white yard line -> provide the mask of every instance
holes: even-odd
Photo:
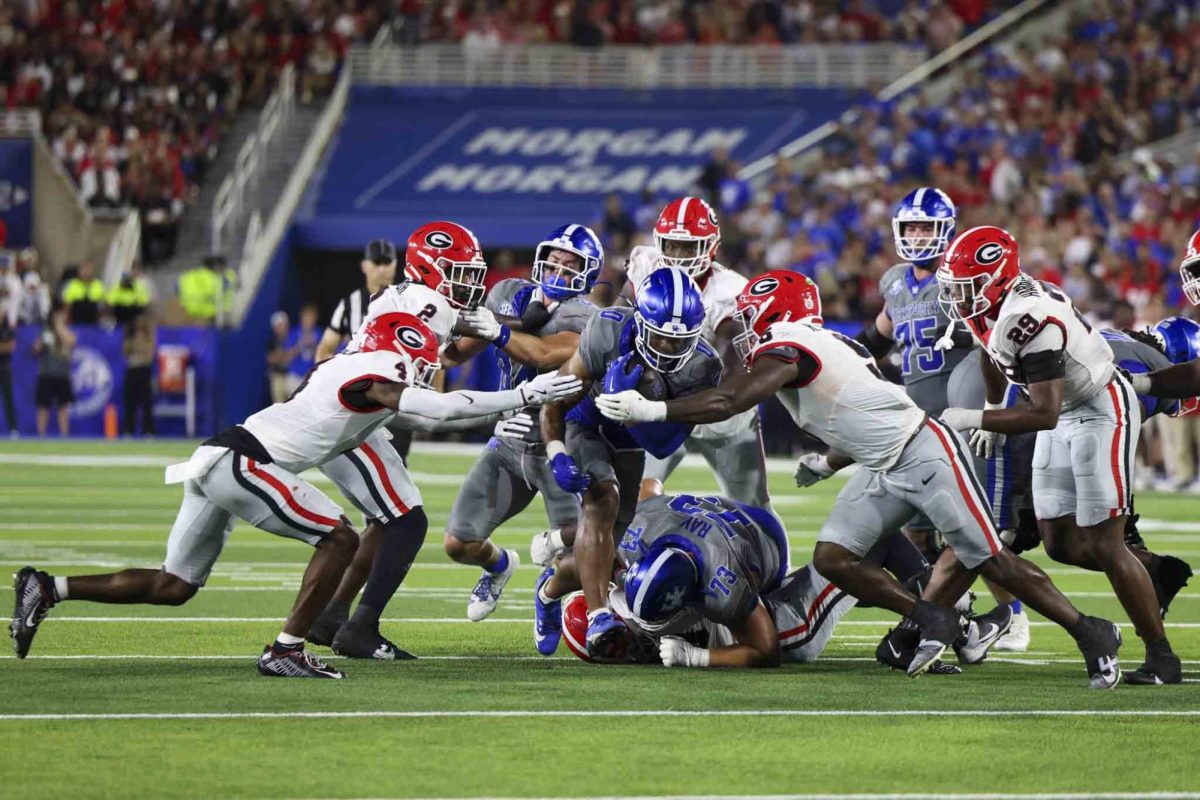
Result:
[[[413,719],[458,718],[535,718],[738,717],[880,717],[939,717],[956,718],[979,717],[1113,717],[1200,718],[1200,710],[1072,709],[1018,709],[1006,710],[984,709],[960,710],[934,709],[751,709],[728,710],[708,709],[685,710],[665,709],[621,709],[505,710],[475,710],[367,711],[271,711],[258,712],[62,713],[0,714],[0,721],[185,720],[216,719],[327,719],[380,718]]]
[[[761,795],[670,795],[648,796],[572,796],[571,800],[1190,800],[1200,797],[1198,792],[1140,791],[1138,792],[1078,792],[1052,793],[983,793],[961,794],[873,793]],[[556,798],[491,797],[486,800],[560,800]],[[473,798],[419,798],[415,800],[485,800],[481,797]],[[369,800],[387,800],[382,797]]]

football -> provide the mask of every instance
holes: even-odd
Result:
[[[651,400],[660,401],[668,399],[668,387],[665,379],[662,374],[642,362],[643,371],[636,388],[639,394]]]

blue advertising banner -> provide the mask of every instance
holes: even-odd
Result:
[[[32,245],[32,189],[33,183],[32,160],[32,143],[30,139],[0,138],[0,222],[8,234],[2,246],[9,249],[23,248]]]
[[[550,230],[568,222],[593,222],[601,215],[605,195],[615,192],[631,200],[645,192],[664,198],[690,193],[716,151],[723,151],[743,163],[763,156],[842,112],[858,96],[847,90],[664,90],[460,89],[355,87],[335,145],[297,223],[298,245],[328,249],[360,248],[364,241],[385,234],[402,241],[415,226],[442,217],[468,224],[486,245],[531,246]]]
[[[103,436],[105,408],[110,404],[122,411],[125,367],[121,331],[95,326],[72,326],[78,341],[72,357],[71,385],[75,398],[70,415],[70,431],[73,436]],[[161,327],[157,331],[159,349],[175,345],[186,348],[186,364],[195,370],[195,411],[197,435],[210,435],[216,426],[215,396],[217,369],[217,333],[207,328],[175,328]],[[34,352],[34,344],[44,331],[40,326],[23,326],[18,329],[12,363],[16,411],[19,433],[33,436],[36,432],[35,392],[38,373],[38,360]],[[181,413],[156,414],[156,426],[160,435],[184,435],[184,421]],[[155,392],[156,409],[182,412],[184,405],[183,392]],[[52,413],[48,431],[53,435],[57,432],[57,424]]]

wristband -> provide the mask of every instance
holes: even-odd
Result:
[[[558,455],[566,452],[564,443],[560,440],[552,440],[546,444],[546,454],[548,460],[552,460]]]
[[[512,331],[507,325],[501,325],[500,330],[493,342],[496,347],[502,349],[508,342],[511,337]]]
[[[1129,381],[1136,394],[1143,395],[1149,393],[1152,385],[1152,381],[1148,374],[1143,373],[1129,375]]]
[[[710,650],[706,648],[697,648],[696,659],[696,666],[702,668],[707,668],[710,664]]]

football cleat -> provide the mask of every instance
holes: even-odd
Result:
[[[386,660],[413,660],[417,657],[397,647],[380,633],[377,627],[373,628],[348,621],[342,625],[333,639],[331,646],[334,653],[348,658]]]
[[[1086,616],[1081,621],[1082,630],[1077,640],[1077,645],[1084,656],[1089,678],[1089,687],[1095,689],[1111,689],[1116,687],[1121,677],[1118,653],[1122,640],[1119,628],[1111,622],[1101,618]]]
[[[272,645],[268,645],[258,660],[257,667],[260,674],[267,677],[341,679],[345,677],[341,671],[327,665],[318,658],[307,653],[303,646],[281,650],[276,650]]]
[[[1031,629],[1028,615],[1024,611],[1013,615],[1011,624],[1007,632],[997,641],[993,647],[996,651],[1019,652],[1024,652],[1028,649],[1030,642]]]
[[[978,664],[985,660],[989,650],[1009,629],[1014,615],[1011,606],[1004,602],[988,613],[969,619],[967,627],[966,643],[954,643],[954,649],[960,663],[969,665]]]
[[[590,658],[597,661],[624,661],[632,644],[632,635],[627,625],[616,615],[609,610],[605,609],[598,612],[590,619],[587,630],[586,648]]]
[[[318,617],[311,627],[305,641],[313,644],[326,647],[331,646],[339,630],[348,618],[338,614],[331,614],[328,606]]]
[[[535,645],[539,653],[545,656],[552,656],[556,650],[562,635],[562,615],[561,602],[558,598],[548,603],[541,600],[541,588],[555,572],[554,567],[547,567],[541,574],[536,582],[534,603],[535,607],[534,633]]]
[[[17,658],[25,658],[39,626],[55,603],[53,579],[45,572],[26,565],[14,577],[15,606],[10,626],[10,632]]]
[[[514,574],[519,564],[519,556],[516,550],[504,550],[508,557],[508,566],[502,573],[494,573],[485,569],[472,591],[467,609],[467,618],[471,621],[481,621],[490,615],[495,609],[504,587]]]
[[[1150,654],[1142,665],[1137,670],[1124,674],[1125,682],[1132,685],[1155,685],[1178,684],[1182,682],[1182,670],[1180,658],[1172,652],[1160,654]]]
[[[1164,619],[1174,598],[1182,588],[1186,586],[1194,573],[1188,563],[1174,556],[1166,555],[1159,557],[1156,563],[1156,567],[1151,576],[1160,607],[1160,613]]]
[[[917,624],[921,636],[913,657],[906,670],[909,677],[917,677],[929,669],[962,634],[962,625],[958,612],[953,609],[918,600],[912,617]]]
[[[534,535],[530,545],[530,552],[531,560],[534,564],[544,567],[549,566],[566,548],[558,547],[552,543],[551,538],[552,531],[547,530]]]
[[[913,658],[920,638],[918,629],[913,621],[905,619],[895,628],[889,630],[876,649],[876,659],[889,668],[906,671]],[[927,668],[926,674],[941,675],[962,674],[962,667],[937,660]]]

